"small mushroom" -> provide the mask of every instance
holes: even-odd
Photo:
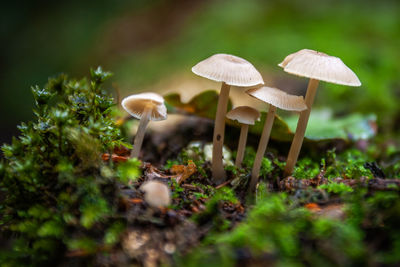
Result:
[[[153,181],[148,181],[142,184],[140,188],[140,190],[144,192],[145,193],[144,198],[147,204],[148,203],[151,207],[155,208],[166,207],[171,204],[171,195],[170,190],[167,185],[161,182],[152,180]]]
[[[241,129],[236,158],[235,166],[240,167],[243,160],[246,144],[249,126],[250,125],[254,125],[255,121],[259,119],[260,115],[259,111],[251,107],[247,106],[240,106],[228,112],[226,116],[229,119],[238,121],[241,125]]]
[[[252,170],[252,176],[249,188],[249,190],[254,191],[256,187],[258,180],[262,159],[265,153],[268,143],[276,112],[276,108],[278,108],[290,111],[301,111],[306,109],[307,107],[302,96],[297,96],[288,94],[285,92],[276,88],[268,87],[257,88],[245,91],[251,96],[269,104],[270,104],[268,113],[263,129],[260,139],[257,151]]]
[[[229,96],[230,86],[249,87],[264,84],[262,77],[252,64],[247,61],[246,60],[236,56],[225,54],[216,54],[200,62],[192,68],[192,72],[198,75],[218,82],[222,82],[218,103],[215,121],[215,125],[213,139],[212,175],[215,182],[219,183],[226,179],[226,175],[223,166],[223,160],[222,149],[224,141],[225,121]]]
[[[292,174],[295,165],[302,145],[311,109],[317,89],[320,80],[336,84],[351,86],[361,86],[361,82],[353,71],[344,64],[340,58],[328,55],[324,53],[307,49],[303,49],[295,53],[289,55],[278,65],[284,69],[284,71],[294,75],[310,78],[305,98],[307,109],[301,112],[298,122],[295,135],[291,145],[286,164],[284,174],[287,176]]]
[[[149,121],[159,121],[167,119],[167,112],[163,97],[158,94],[149,92],[151,93],[144,93],[132,95],[127,97],[122,100],[122,107],[132,116],[140,120],[139,127],[135,137],[133,149],[131,153],[131,157],[138,157],[140,152],[146,128]]]

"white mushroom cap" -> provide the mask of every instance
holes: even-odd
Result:
[[[216,54],[202,61],[197,64],[192,68],[192,72],[200,76],[219,82],[224,82],[229,85],[242,87],[246,87],[264,84],[263,79],[261,75],[255,68],[251,63],[242,58],[233,55],[225,54]]]
[[[260,88],[253,88],[246,91],[246,93],[253,97],[270,104],[284,110],[295,111],[302,111],[308,109],[302,96],[291,95],[281,90],[276,88],[268,87],[265,86]]]
[[[337,84],[352,86],[360,86],[361,82],[353,71],[344,64],[340,58],[328,55],[324,53],[307,49],[303,49],[295,53],[289,55],[278,65],[281,67],[287,72],[295,75],[314,79]]]
[[[154,93],[150,92],[148,93],[142,93],[128,96],[122,100],[122,106],[129,114],[138,119],[142,117],[143,112],[147,106],[148,107],[151,108],[151,115],[149,119],[153,121],[158,121],[167,119],[167,110],[164,104],[164,100],[161,95]]]
[[[156,208],[169,206],[171,202],[171,197],[170,190],[167,185],[161,182],[157,181],[147,181],[141,185],[140,190],[141,190],[145,193],[144,198],[147,203],[152,207]]]
[[[259,120],[260,116],[260,112],[257,110],[251,107],[247,106],[240,106],[233,109],[226,114],[226,117],[231,120],[236,120],[240,123],[242,124],[253,125],[255,124],[255,121]]]

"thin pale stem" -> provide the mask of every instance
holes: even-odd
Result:
[[[319,80],[311,79],[310,78],[305,98],[305,102],[307,106],[307,109],[301,112],[299,118],[294,138],[293,139],[287,159],[286,166],[285,165],[284,176],[288,176],[292,174],[300,152],[304,137],[309,118],[311,112],[311,108],[318,88]]]
[[[244,153],[246,145],[247,138],[249,126],[248,124],[242,124],[241,129],[239,141],[238,145],[237,154],[236,158],[235,165],[236,166],[240,168],[244,157]]]
[[[253,166],[252,172],[252,176],[249,188],[250,191],[254,192],[257,184],[258,182],[259,174],[263,157],[265,153],[269,140],[270,135],[274,120],[276,112],[276,107],[272,105],[270,105],[268,113],[260,139],[256,155]]]
[[[138,158],[140,152],[144,137],[146,128],[149,122],[149,121],[151,114],[151,108],[147,106],[143,112],[135,138],[134,142],[133,149],[131,152],[131,157],[134,158]]]
[[[220,183],[225,180],[226,176],[223,166],[223,147],[224,141],[225,121],[225,117],[227,109],[229,97],[230,86],[225,83],[222,83],[218,101],[217,111],[215,121],[213,140],[212,166],[212,177],[216,183]]]

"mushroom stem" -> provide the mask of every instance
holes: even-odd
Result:
[[[225,122],[225,118],[228,104],[229,96],[230,86],[223,82],[221,88],[219,96],[216,116],[215,121],[213,140],[212,166],[212,176],[215,182],[219,183],[225,180],[226,176],[223,166],[223,154],[222,152],[224,140]]]
[[[133,148],[131,152],[131,158],[138,158],[140,152],[144,137],[146,128],[149,122],[149,121],[151,114],[151,107],[147,106],[146,106],[143,112],[135,138]]]
[[[243,161],[244,153],[246,145],[247,138],[249,125],[247,124],[242,124],[241,129],[239,141],[238,146],[236,159],[235,164],[236,167],[241,167],[242,161]]]
[[[287,176],[291,175],[293,171],[300,152],[305,133],[311,110],[312,105],[318,88],[319,80],[314,79],[310,79],[309,82],[305,98],[305,102],[307,106],[307,109],[301,112],[299,118],[295,134],[289,152],[284,172],[284,175]]]
[[[259,143],[252,170],[252,176],[249,188],[250,191],[255,191],[255,188],[257,184],[260,170],[263,157],[265,153],[268,143],[275,116],[276,112],[276,107],[270,104],[269,110],[267,116]]]

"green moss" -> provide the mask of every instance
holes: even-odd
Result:
[[[128,183],[131,181],[135,181],[139,176],[140,178],[140,169],[141,162],[136,158],[131,158],[126,161],[126,162],[119,164],[118,168],[117,168],[119,180],[123,183]]]
[[[116,180],[126,184],[139,175],[139,161],[132,160],[120,165],[117,172],[112,164],[102,163],[101,154],[123,144],[122,136],[111,115],[114,106],[113,99],[100,86],[111,74],[98,68],[91,71],[91,78],[79,80],[69,79],[64,75],[51,79],[44,88],[32,87],[35,104],[35,119],[18,127],[21,133],[19,137],[13,139],[12,144],[2,146],[5,159],[0,165],[1,178],[0,186],[5,198],[0,208],[2,216],[0,223],[3,232],[19,237],[11,239],[11,253],[1,253],[1,261],[14,265],[23,265],[27,263],[34,265],[58,259],[59,253],[64,253],[65,249],[82,249],[92,252],[103,243],[112,244],[115,240],[113,233],[117,232],[115,224],[116,212],[115,201],[118,196]],[[97,229],[105,231],[104,240],[92,236],[92,228],[96,225]]]
[[[178,263],[182,266],[201,266],[207,262],[229,266],[235,266],[240,259],[245,263],[257,262],[261,265],[294,266],[354,266],[370,264],[382,265],[396,265],[400,260],[398,255],[400,231],[397,226],[400,221],[400,216],[398,212],[400,208],[400,198],[397,192],[368,192],[364,189],[356,189],[350,194],[342,195],[343,207],[346,217],[341,219],[322,215],[318,215],[298,205],[298,199],[284,193],[264,193],[265,184],[261,184],[260,189],[264,192],[257,195],[257,203],[248,213],[247,219],[231,231],[223,232],[211,232],[207,238],[207,242],[190,253]]]
[[[224,203],[237,204],[239,203],[239,200],[237,199],[233,190],[227,187],[223,187],[221,188],[215,191],[215,192],[211,198],[207,200],[205,210],[199,214],[195,214],[192,218],[197,224],[202,225],[211,222],[212,226],[210,230],[211,234],[206,238],[205,243],[213,242],[210,240],[214,238],[214,236],[212,233],[220,232],[228,229],[232,226],[232,222],[223,217],[222,212],[222,207]]]
[[[367,177],[372,178],[372,173],[367,169],[364,166],[365,163],[373,160],[367,156],[367,154],[360,151],[356,149],[350,149],[345,151],[339,155],[336,155],[335,151],[333,150],[327,152],[326,163],[326,168],[325,177],[330,178],[340,177],[344,178],[357,179],[363,176]]]
[[[110,226],[104,236],[104,244],[111,246],[119,242],[121,233],[125,230],[125,225],[123,222],[119,221],[117,221]]]
[[[351,179],[358,179],[361,177],[365,177],[372,178],[373,176],[369,169],[364,168],[364,164],[374,160],[366,154],[356,149],[349,149],[337,155],[334,150],[329,150],[324,158],[321,159],[320,163],[308,157],[300,159],[296,164],[293,174],[294,177],[300,179],[308,179],[316,177],[321,171],[324,171],[324,178],[334,178],[339,177]]]
[[[202,246],[182,260],[182,265],[199,266],[208,260],[226,264],[223,266],[234,266],[235,261],[239,256],[238,251],[247,251],[253,262],[261,259],[261,265],[269,263],[276,265],[289,266],[293,265],[297,266],[308,265],[317,266],[321,264],[325,266],[332,266],[349,262],[360,264],[364,262],[363,256],[366,251],[362,242],[363,238],[362,232],[354,225],[336,220],[316,217],[307,210],[301,207],[294,206],[287,194],[271,194],[259,197],[257,203],[249,213],[246,221],[237,226],[233,231],[214,235],[211,245]],[[340,255],[340,258],[332,257],[332,255]],[[203,256],[198,258],[198,253]],[[352,244],[350,249],[348,244]],[[230,257],[230,261],[225,260]]]
[[[318,189],[321,189],[325,190],[330,193],[339,194],[350,192],[353,192],[353,189],[349,186],[345,184],[341,183],[337,183],[331,182],[333,183],[330,183],[318,186]]]
[[[293,176],[299,179],[308,179],[313,178],[319,174],[320,170],[319,164],[313,161],[309,158],[303,158],[297,162],[296,166],[294,169]]]

